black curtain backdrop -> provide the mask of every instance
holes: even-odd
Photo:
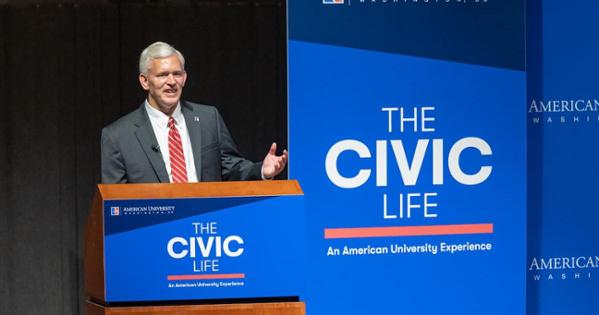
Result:
[[[285,0],[264,1],[100,1],[81,3],[49,1],[0,1],[0,314],[83,314],[82,252],[83,230],[95,185],[99,182],[99,145],[101,128],[139,106],[145,96],[137,81],[138,55],[147,45],[159,39],[172,44],[185,55],[188,80],[183,99],[218,106],[242,153],[251,160],[262,160],[272,140],[287,147]]]

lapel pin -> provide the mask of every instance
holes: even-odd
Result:
[[[194,121],[199,122],[199,117],[198,116],[194,116]]]

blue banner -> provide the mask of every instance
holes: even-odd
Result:
[[[529,314],[549,315],[568,314],[599,314],[599,301],[596,297],[599,287],[599,235],[597,231],[599,196],[597,189],[599,150],[599,97],[596,74],[599,63],[599,43],[596,39],[599,28],[595,22],[599,4],[595,1],[574,0],[566,2],[554,0],[528,0],[527,20],[528,92],[527,102],[529,151],[528,158],[528,171],[529,251],[527,263],[528,297]]]
[[[140,200],[110,200],[104,202],[105,232],[105,246],[106,302],[112,302],[241,298],[265,298],[299,296],[304,285],[302,274],[304,251],[303,247],[304,237],[303,227],[304,221],[303,196],[279,196],[271,197],[203,198]]]
[[[524,1],[299,1],[289,1],[289,125],[291,160],[290,177],[299,180],[305,193],[308,285],[303,296],[311,314],[525,314],[526,274],[522,267],[526,263],[526,114],[522,111],[526,98],[526,76],[524,70]]]

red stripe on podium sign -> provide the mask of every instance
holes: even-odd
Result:
[[[245,278],[245,274],[243,273],[238,273],[234,274],[202,274],[180,275],[171,275],[167,276],[167,279],[172,281],[173,280],[203,280],[226,279],[241,279]]]
[[[324,239],[358,238],[391,237],[397,237],[445,235],[480,234],[493,234],[493,224],[486,223],[484,224],[464,224],[442,225],[420,226],[407,226],[385,227],[371,227],[349,228],[326,228],[324,231]]]

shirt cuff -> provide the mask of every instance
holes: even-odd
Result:
[[[261,179],[264,180],[270,180],[273,178],[267,178],[264,176],[263,169],[263,164],[261,167]]]

